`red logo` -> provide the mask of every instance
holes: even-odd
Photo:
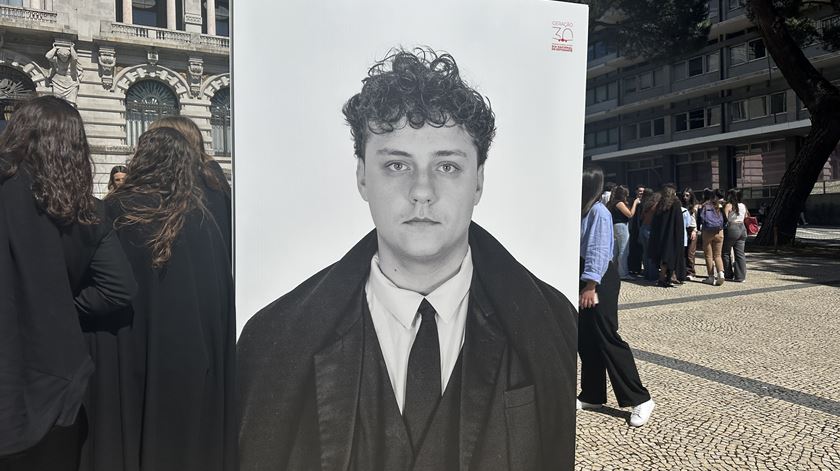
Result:
[[[574,23],[570,21],[552,21],[552,27],[554,32],[551,47],[552,51],[567,52],[573,52],[574,34]]]

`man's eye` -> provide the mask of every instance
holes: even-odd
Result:
[[[458,171],[458,167],[452,164],[448,163],[445,163],[441,165],[440,164],[439,168],[442,172],[447,173],[453,173],[457,171]]]
[[[394,171],[402,171],[406,170],[407,166],[404,164],[400,162],[392,162],[388,164],[387,163],[386,168],[387,168]]]

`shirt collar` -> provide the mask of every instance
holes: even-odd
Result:
[[[387,311],[397,319],[404,328],[410,328],[415,318],[420,304],[424,298],[422,294],[409,290],[400,288],[383,274],[379,265],[378,252],[372,258],[369,282],[372,293],[380,301]],[[439,318],[445,323],[454,319],[461,303],[468,293],[472,281],[473,265],[469,246],[458,272],[425,297],[434,308]]]

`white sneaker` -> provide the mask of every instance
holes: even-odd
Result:
[[[718,275],[715,281],[715,285],[717,286],[721,286],[724,284],[725,280],[725,278],[723,274],[722,273],[718,273]]]
[[[708,276],[707,278],[703,279],[702,283],[712,285],[716,285],[716,280],[714,276]]]
[[[598,409],[604,406],[604,404],[599,404],[589,403],[581,401],[578,399],[576,399],[576,409],[579,410],[587,410]]]
[[[630,425],[634,427],[641,427],[647,423],[655,407],[655,402],[651,399],[633,408],[630,419]]]

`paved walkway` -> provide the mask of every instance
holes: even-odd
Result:
[[[676,288],[659,288],[641,283],[624,283],[621,294],[620,333],[634,349],[641,378],[658,404],[649,424],[637,430],[628,426],[629,409],[619,409],[610,389],[607,407],[599,411],[577,412],[577,466],[578,470],[840,470],[840,260],[823,258],[786,258],[763,254],[748,254],[747,282],[714,287],[695,282]]]

